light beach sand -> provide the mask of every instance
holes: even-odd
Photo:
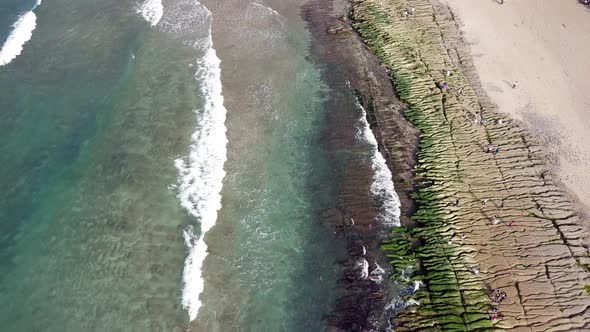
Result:
[[[524,122],[545,144],[556,165],[556,175],[588,210],[590,210],[590,11],[574,0],[506,0],[502,6],[493,0],[445,0],[461,23],[464,37],[470,45],[474,63],[486,92],[501,112],[505,112]],[[514,90],[510,85],[518,79],[519,84]]]

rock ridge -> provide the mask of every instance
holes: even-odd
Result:
[[[580,216],[567,193],[556,185],[547,166],[543,148],[515,121],[498,113],[481,88],[466,45],[461,39],[457,21],[449,8],[435,1],[421,0],[358,0],[353,2],[354,27],[388,70],[399,96],[408,106],[405,115],[421,131],[416,176],[419,189],[412,195],[418,208],[412,219],[419,225],[383,245],[393,266],[398,272],[410,266],[420,265],[413,281],[422,280],[427,286],[413,295],[420,305],[407,307],[395,317],[396,331],[429,330],[484,330],[507,329],[519,331],[549,331],[590,329],[590,296],[584,288],[590,284],[589,239]],[[379,130],[387,127],[387,123],[379,122],[379,110],[376,110]],[[395,154],[391,146],[384,144],[386,155]],[[422,243],[416,249],[412,239],[419,239]],[[506,298],[501,300],[495,295],[505,293]]]

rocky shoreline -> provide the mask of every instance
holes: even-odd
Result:
[[[344,263],[338,301],[327,319],[330,330],[365,331],[385,330],[392,324],[396,331],[439,330],[486,330],[490,329],[547,330],[581,329],[590,327],[590,297],[584,287],[590,284],[588,238],[578,211],[567,194],[554,183],[545,161],[542,148],[518,123],[498,113],[483,91],[452,12],[442,4],[425,0],[395,1],[358,0],[353,2],[350,20],[348,3],[340,0],[309,1],[301,12],[313,35],[312,54],[327,65],[326,80],[332,87],[348,83],[367,111],[367,117],[390,169],[402,205],[401,226],[388,241],[375,228],[375,210],[362,206],[368,202],[359,193],[366,192],[367,170],[343,172],[345,180],[339,191],[342,204],[324,215],[328,223],[346,243],[348,257]],[[390,301],[393,295],[391,285],[374,283],[361,276],[359,261],[369,261],[368,271],[374,271],[386,253],[390,264],[388,271],[398,283],[416,284],[420,282],[426,286],[404,300],[417,303],[391,315]],[[335,151],[350,138],[336,124],[326,135],[326,151]],[[334,111],[351,108],[349,95],[349,104],[335,103]],[[331,113],[330,122],[338,122],[345,112]]]
[[[423,282],[427,286],[412,296],[420,305],[409,307],[395,317],[396,331],[429,330],[474,330],[507,329],[525,331],[579,329],[590,328],[590,296],[585,289],[590,283],[588,240],[580,215],[567,194],[555,184],[547,167],[542,147],[515,121],[499,114],[481,88],[470,58],[469,49],[462,40],[454,15],[447,7],[435,1],[421,0],[356,0],[353,7],[354,26],[390,73],[400,98],[410,106],[404,114],[421,131],[415,180],[417,191],[412,195],[418,207],[412,218],[417,225],[384,246],[395,270],[399,272],[412,265],[415,271],[414,280]],[[386,144],[388,134],[382,135],[391,125],[379,117],[388,111],[375,108],[377,132],[388,156],[390,167],[395,170],[395,147]]]
[[[366,110],[368,122],[379,144],[379,151],[383,154],[392,173],[394,185],[401,202],[401,224],[410,224],[414,208],[410,195],[413,191],[413,178],[417,141],[417,131],[403,116],[404,104],[397,99],[387,71],[352,28],[352,22],[348,17],[351,4],[345,0],[311,0],[303,7],[301,13],[312,35],[311,53],[317,62],[324,66],[324,78],[331,90],[331,98],[325,103],[329,110],[323,137],[323,147],[335,165],[342,164],[336,171],[338,175],[337,193],[339,205],[323,214],[327,224],[344,243],[347,250],[347,258],[339,264],[342,272],[337,291],[337,300],[326,319],[329,331],[379,331],[388,328],[389,301],[399,291],[388,282],[379,280],[392,273],[385,252],[380,249],[383,241],[389,238],[391,229],[377,222],[378,203],[369,195],[372,172],[370,165],[350,156],[343,165],[341,155],[344,150],[351,152],[366,150],[366,146],[361,149],[354,128],[349,125],[357,122],[361,114],[357,102]]]

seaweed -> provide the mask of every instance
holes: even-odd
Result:
[[[372,0],[356,1],[351,15],[356,29],[372,52],[377,55],[389,71],[398,96],[409,106],[405,111],[405,115],[421,132],[418,150],[417,178],[419,178],[418,189],[411,196],[418,208],[411,218],[418,225],[413,228],[401,227],[392,231],[392,238],[381,245],[394,270],[394,280],[407,283],[420,280],[426,287],[410,296],[421,304],[416,308],[410,307],[396,314],[394,321],[397,331],[427,331],[450,330],[464,331],[491,328],[492,324],[487,314],[489,300],[482,286],[468,270],[458,250],[460,244],[452,241],[453,232],[448,212],[442,202],[449,199],[441,188],[432,184],[461,180],[461,171],[457,162],[440,158],[440,149],[447,149],[453,142],[451,122],[446,114],[445,101],[429,73],[428,65],[423,62],[420,55],[424,48],[429,48],[430,44],[424,32],[418,40],[406,37],[402,21],[393,19]],[[412,273],[411,278],[402,278],[409,269]]]

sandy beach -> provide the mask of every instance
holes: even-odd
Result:
[[[585,207],[587,212],[590,204],[590,103],[590,11],[574,0],[560,1],[544,1],[532,0],[506,1],[501,5],[495,1],[445,0],[456,16],[465,39],[470,46],[474,64],[486,93],[498,107],[498,111],[507,113],[524,123],[543,142],[553,164],[556,176]],[[510,86],[516,81],[520,82],[515,90]]]

